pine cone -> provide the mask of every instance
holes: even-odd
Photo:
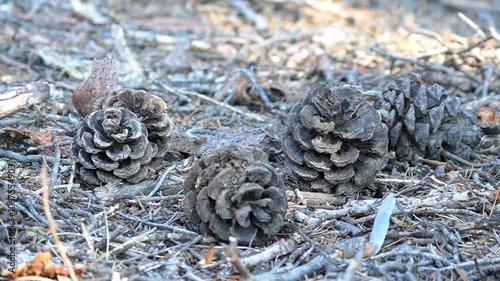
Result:
[[[416,164],[416,155],[424,158],[440,160],[443,149],[456,154],[466,159],[470,159],[474,154],[474,148],[478,146],[481,138],[481,130],[475,125],[476,121],[474,114],[466,112],[460,112],[460,100],[450,95],[444,88],[436,84],[430,86],[422,84],[421,75],[411,72],[409,75],[389,83],[382,95],[382,99],[377,102],[376,106],[381,114],[383,121],[389,128],[389,150],[394,150],[399,160],[408,161]]]
[[[93,64],[91,75],[85,81],[78,85],[72,97],[72,102],[79,113],[84,117],[96,110],[104,110],[109,107],[121,107],[126,108],[135,113],[139,120],[145,124],[148,131],[148,138],[150,142],[155,143],[158,147],[158,151],[154,157],[155,168],[159,167],[168,149],[172,127],[172,123],[167,113],[168,108],[165,102],[160,98],[142,90],[126,89],[115,91],[118,81],[118,75],[115,70],[115,63],[112,58],[106,57],[101,60],[96,60]]]
[[[133,112],[125,108],[109,108],[107,109],[94,111],[83,120],[74,139],[71,151],[76,167],[76,174],[85,182],[92,186],[99,186],[108,183],[117,183],[123,181],[131,183],[138,183],[148,176],[148,165],[156,154],[158,150],[157,146],[148,140],[148,132],[146,127]]]
[[[349,85],[334,87],[321,83],[313,88],[304,99],[291,110],[288,119],[288,123],[283,138],[283,149],[286,155],[285,164],[285,172],[296,182],[299,189],[307,191],[318,191],[342,195],[346,195],[367,186],[373,179],[378,171],[385,167],[388,159],[387,147],[388,143],[387,134],[387,129],[381,122],[381,118],[373,106],[363,99],[360,91]]]
[[[191,169],[185,181],[185,194],[184,207],[186,215],[191,222],[199,225],[201,232],[214,235],[221,240],[228,241],[229,236],[233,236],[243,243],[261,244],[268,240],[278,233],[283,223],[283,219],[287,208],[287,201],[284,183],[276,171],[268,162],[268,155],[259,149],[241,148],[232,146],[220,149],[213,152],[198,161]]]
[[[154,156],[153,162],[151,165],[157,168],[160,166],[164,156],[168,150],[169,146],[169,142],[172,130],[172,122],[167,113],[168,108],[164,100],[157,96],[148,93],[143,90],[127,89],[123,89],[112,93],[111,95],[107,96],[101,107],[103,109],[110,107],[121,108],[119,107],[126,108],[135,113],[139,120],[144,123],[148,132],[148,140],[153,143],[158,147],[158,151]]]

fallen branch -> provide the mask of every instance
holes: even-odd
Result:
[[[323,255],[318,255],[309,262],[303,265],[299,266],[292,270],[287,273],[266,273],[258,275],[253,276],[253,280],[258,280],[279,281],[285,281],[302,280],[305,276],[309,276],[320,272],[324,268],[326,264],[325,259]]]
[[[164,90],[180,98],[180,99],[190,101],[190,100],[187,96],[193,96],[200,99],[207,101],[228,110],[232,111],[245,117],[251,119],[261,122],[265,122],[270,119],[256,114],[245,112],[239,109],[232,106],[216,100],[209,97],[196,92],[181,90],[174,89],[156,80],[152,80],[153,82]]]
[[[278,256],[285,255],[293,251],[296,247],[301,241],[299,236],[290,239],[286,239],[281,240],[273,245],[262,252],[240,260],[243,265],[247,267],[252,267],[262,263],[267,262],[274,259]]]
[[[406,62],[423,67],[425,69],[444,73],[448,75],[452,75],[454,71],[452,69],[437,63],[428,63],[420,61],[420,60],[408,57],[391,54],[377,47],[371,47],[370,50],[380,55],[381,56],[386,57],[394,61],[402,61]],[[479,85],[483,82],[471,74],[466,72],[461,72],[469,79]]]
[[[9,158],[17,161],[22,163],[41,162],[46,162],[49,164],[53,164],[58,160],[54,157],[52,157],[40,155],[25,155],[11,151],[8,151],[0,149],[0,157]],[[62,159],[61,162],[62,163],[67,165],[71,163],[69,159]]]
[[[234,70],[228,75],[228,80],[237,73],[241,73],[246,76],[249,80],[253,88],[257,94],[264,104],[265,107],[270,108],[274,107],[273,103],[269,100],[269,98],[263,89],[256,80],[253,74],[250,70],[242,68],[238,68]]]
[[[50,90],[49,86],[47,82],[33,82],[35,83],[30,83],[25,86],[13,87],[0,94],[0,118],[4,117],[21,109],[27,108],[32,105],[39,104],[45,101],[50,98]]]
[[[180,91],[185,95],[194,96],[198,98],[203,100],[208,101],[221,107],[232,111],[250,119],[252,119],[260,122],[264,122],[268,121],[268,118],[263,117],[263,116],[252,113],[245,112],[232,106],[215,100],[211,98],[201,94],[195,92],[187,91]]]

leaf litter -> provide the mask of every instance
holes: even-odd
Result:
[[[81,280],[170,280],[231,279],[239,278],[269,280],[331,279],[364,280],[379,278],[390,280],[424,280],[445,279],[492,280],[500,278],[499,209],[498,202],[500,171],[497,103],[500,99],[500,47],[498,2],[494,0],[462,1],[387,1],[268,1],[191,1],[181,4],[177,1],[156,2],[138,1],[113,2],[73,1],[63,4],[52,1],[4,1],[0,6],[0,174],[3,191],[13,185],[16,193],[15,216],[6,216],[8,194],[1,192],[0,239],[0,267],[8,270],[8,242],[16,245],[16,265],[27,266],[55,245],[41,195],[41,162],[49,163],[49,206],[54,217],[56,230],[70,260],[86,272],[79,272]],[[317,82],[347,83],[365,90],[364,98],[371,102],[383,93],[384,85],[411,72],[417,72],[427,84],[439,83],[462,102],[461,108],[477,112],[484,135],[476,159],[465,159],[453,153],[443,153],[439,159],[415,159],[415,165],[393,159],[376,177],[371,188],[381,194],[362,193],[344,200],[333,195],[289,189],[285,224],[275,238],[261,246],[237,246],[233,240],[226,244],[198,233],[190,227],[183,210],[183,182],[196,159],[223,144],[242,142],[271,149],[274,156],[269,161],[280,171],[283,167],[283,154],[279,147],[264,139],[280,139],[288,112]],[[173,139],[186,140],[186,148],[176,143],[175,152],[166,154],[167,169],[158,172],[158,177],[129,189],[104,190],[108,200],[76,183],[69,158],[69,140],[75,135],[80,116],[71,104],[72,92],[90,75],[94,59],[115,58],[121,87],[131,87],[143,89],[164,99],[176,125]],[[395,199],[388,230],[384,232],[388,215],[384,215],[383,225],[375,225],[378,212],[389,213],[379,197],[391,193]],[[56,278],[67,274],[58,264],[51,264],[56,276],[29,271],[29,276]],[[364,244],[377,228],[376,235],[385,235],[384,241],[376,240],[375,251]],[[17,232],[14,242],[7,234],[6,228],[15,225]],[[209,267],[197,265],[203,260]]]

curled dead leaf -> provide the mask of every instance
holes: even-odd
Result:
[[[63,265],[59,264],[55,264],[51,262],[51,256],[49,252],[39,252],[35,254],[32,262],[25,264],[20,264],[16,266],[13,270],[3,270],[1,274],[4,277],[17,278],[25,276],[32,276],[43,277],[53,279],[58,279],[58,276],[69,276],[69,271],[65,269]],[[86,272],[86,268],[75,268],[75,273],[80,276],[82,273]]]
[[[500,133],[500,114],[499,110],[492,107],[482,107],[478,109],[476,113],[478,118],[478,124],[485,133],[490,134],[495,134]]]
[[[206,267],[212,265],[213,263],[214,249],[214,245],[212,244],[210,244],[210,246],[208,250],[205,254],[203,259],[198,262],[198,266],[199,265],[203,267]]]

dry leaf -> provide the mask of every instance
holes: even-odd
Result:
[[[221,90],[216,93],[214,97],[217,101],[222,101],[229,98],[226,103],[237,105],[251,105],[254,101],[254,96],[250,95],[249,91],[251,87],[250,80],[243,73],[237,73],[230,77],[227,81]]]
[[[26,144],[33,147],[32,143],[27,139],[31,139],[35,143],[40,146],[48,145],[52,143],[52,136],[47,130],[43,129],[39,130],[35,128],[20,129],[16,128],[7,128],[3,129],[0,129],[0,141],[5,143],[20,144]],[[54,156],[54,152],[52,147],[47,147],[42,149],[44,155],[50,156]],[[58,143],[66,142],[71,140],[71,138],[67,136],[56,136]],[[61,147],[61,151],[64,155],[69,153],[69,147]]]
[[[110,95],[115,90],[118,83],[118,75],[115,69],[115,62],[113,58],[109,57],[104,57],[103,59],[94,61],[91,74],[81,84],[77,86],[72,97],[72,103],[83,118],[96,109],[96,106],[101,104],[106,96]]]
[[[213,244],[210,244],[209,250],[207,252],[204,256],[204,258],[197,263],[203,267],[208,266],[212,264],[213,264],[214,248]]]
[[[39,145],[48,145],[52,143],[52,137],[50,133],[49,132],[45,132],[41,129],[38,133],[33,130],[27,129],[9,128],[5,128],[2,133],[4,132],[9,134],[13,139],[14,138],[18,137],[23,138],[23,137],[32,139],[35,142]],[[57,136],[57,141],[60,142],[65,142],[71,140],[71,138],[63,136]]]
[[[495,134],[500,132],[500,112],[497,108],[491,107],[482,107],[478,109],[477,113],[478,121],[478,125],[482,128],[485,133],[488,133]]]
[[[39,252],[35,254],[32,262],[27,264],[20,264],[16,266],[13,270],[3,270],[1,276],[5,277],[16,278],[27,276],[32,276],[43,277],[53,279],[58,279],[59,275],[65,276],[69,276],[69,271],[65,269],[63,265],[59,264],[55,264],[51,262],[51,256],[49,252]],[[87,270],[84,268],[75,268],[75,272],[78,276]]]

